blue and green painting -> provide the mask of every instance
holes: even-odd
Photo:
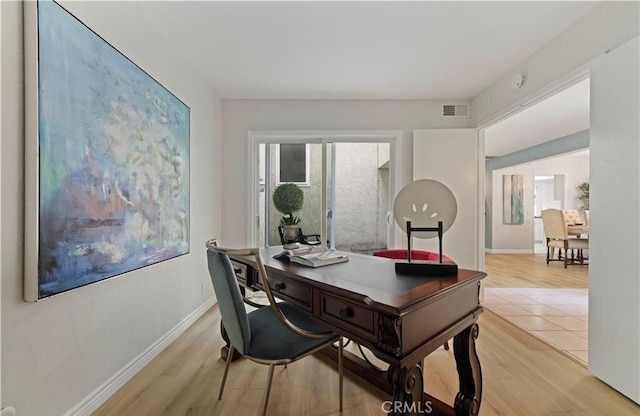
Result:
[[[38,276],[40,299],[175,257],[189,252],[189,155],[190,111],[186,105],[136,65],[55,2],[38,2],[38,121],[39,125]]]

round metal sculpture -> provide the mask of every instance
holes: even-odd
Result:
[[[440,220],[443,224],[443,232],[447,231],[453,224],[457,215],[457,204],[455,196],[447,186],[435,180],[421,179],[412,182],[403,187],[396,197],[393,210],[396,223],[406,233],[407,221],[411,221],[413,227],[437,227]],[[435,232],[416,232],[411,235],[417,238],[433,238],[439,235]]]

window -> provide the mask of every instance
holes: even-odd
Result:
[[[300,143],[301,144],[276,144],[276,180],[277,184],[286,183],[293,183],[304,186],[309,186],[310,182],[309,175],[309,149],[308,144]]]

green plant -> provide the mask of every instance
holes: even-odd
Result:
[[[274,191],[272,199],[275,207],[279,212],[285,215],[281,220],[281,225],[295,225],[300,222],[300,218],[292,214],[299,211],[303,205],[304,197],[302,189],[298,185],[291,183],[286,183],[278,186]]]
[[[589,208],[589,184],[588,182],[584,182],[576,187],[579,193],[576,199],[580,200],[583,204],[583,209],[588,210]]]

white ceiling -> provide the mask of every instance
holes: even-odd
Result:
[[[296,99],[471,99],[560,33],[595,6],[596,2],[479,2],[261,2],[140,2],[136,4],[165,45],[172,46],[201,74],[220,98]],[[109,7],[127,7],[118,2]]]
[[[586,79],[516,114],[505,120],[490,127],[485,130],[485,153],[487,157],[501,156],[584,130],[589,129],[589,79]]]

